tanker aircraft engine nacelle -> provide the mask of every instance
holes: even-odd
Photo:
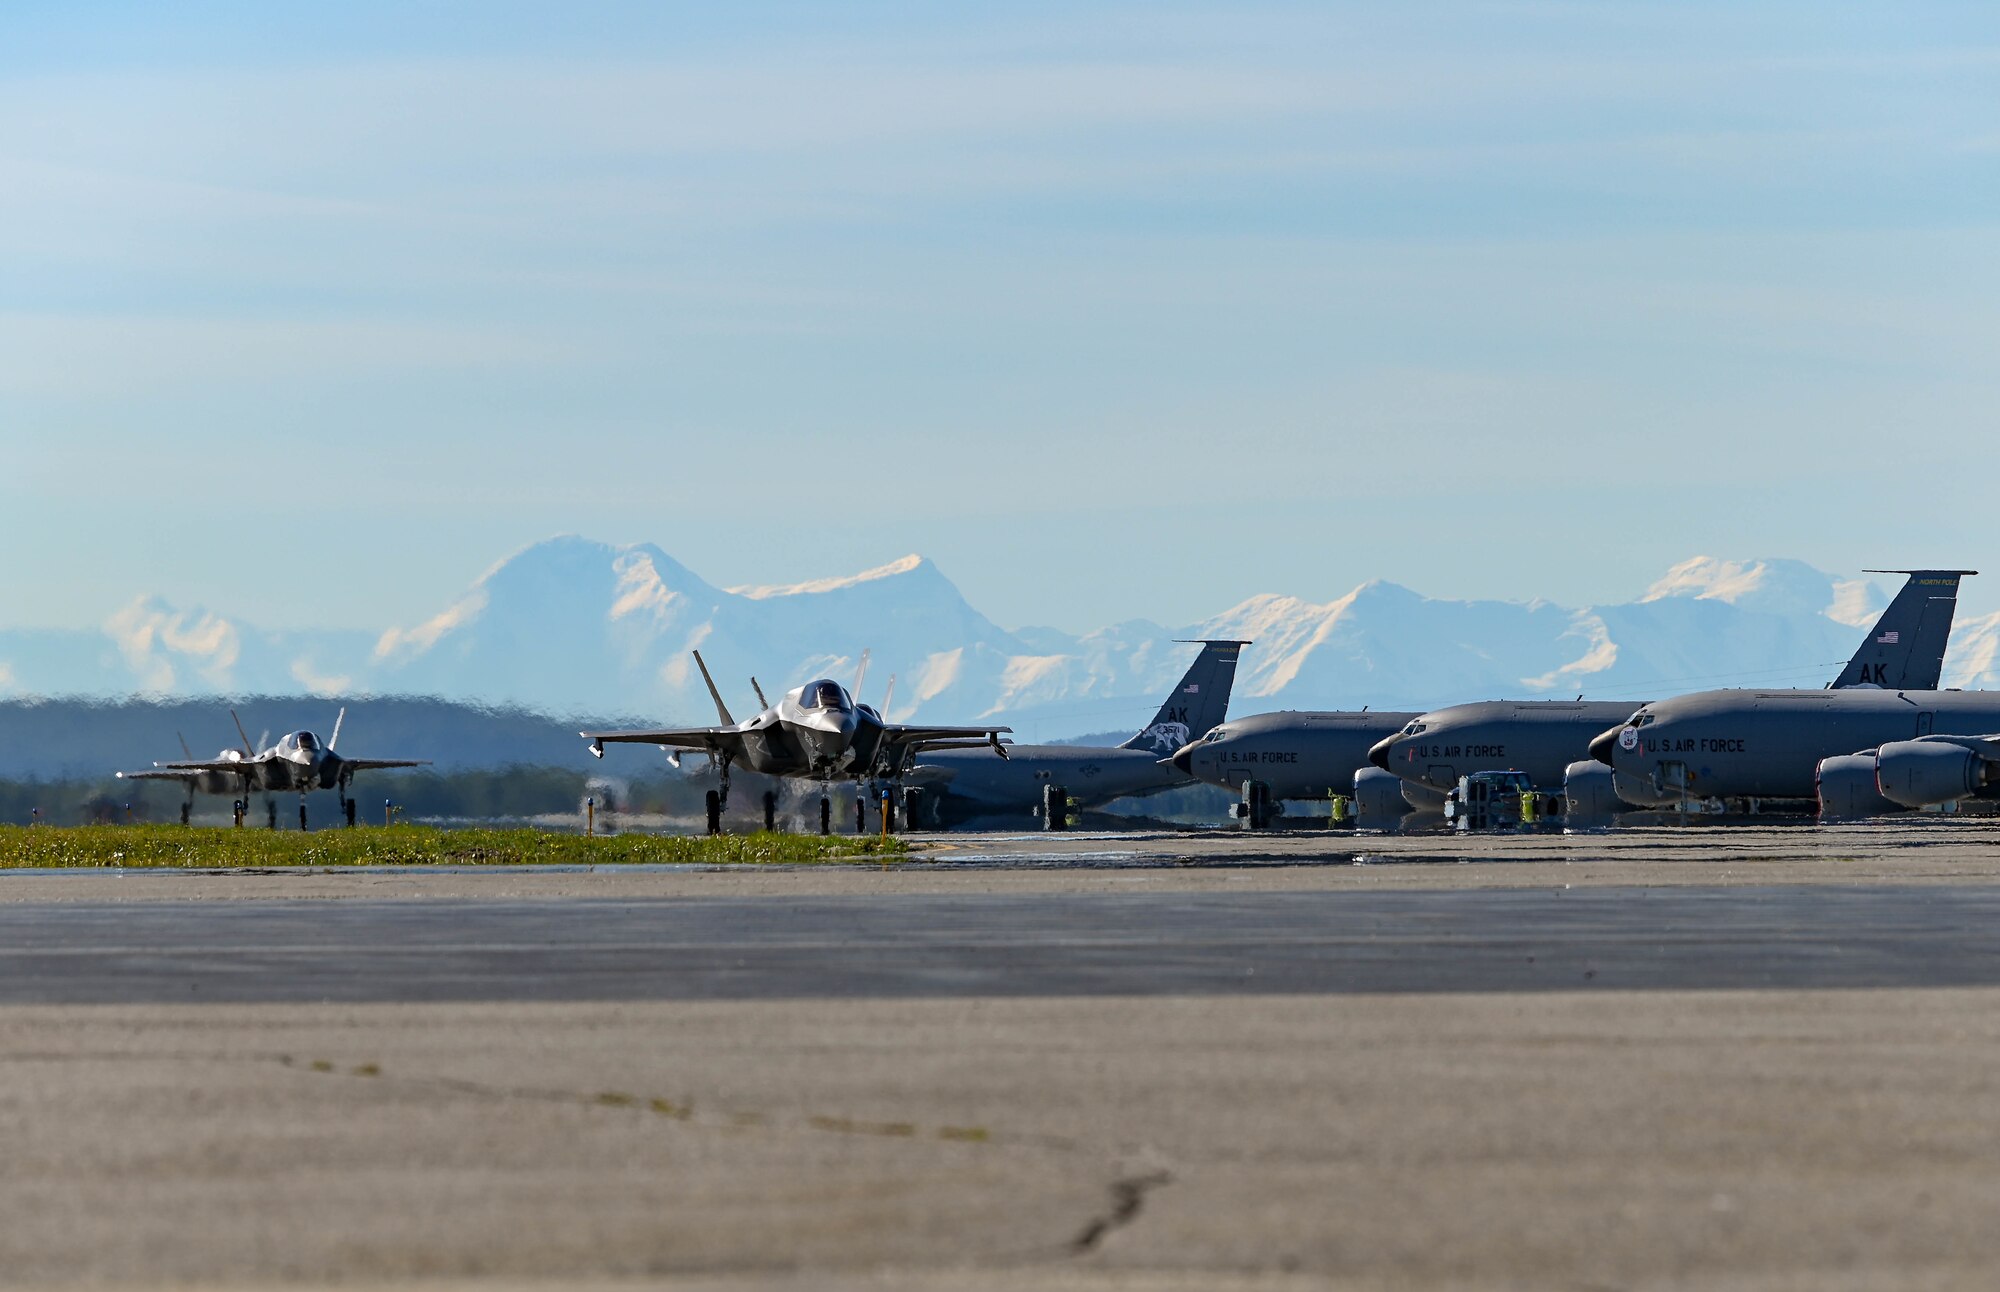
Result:
[[[1814,773],[1819,816],[1823,820],[1849,820],[1902,811],[1900,805],[1882,796],[1876,782],[1876,750],[1867,750],[1860,753],[1827,758],[1820,761]]]
[[[1402,796],[1411,809],[1419,813],[1442,815],[1448,794],[1413,781],[1405,780],[1402,787]]]
[[[1948,739],[1909,740],[1884,744],[1878,749],[1875,761],[1876,785],[1882,797],[1901,806],[1914,809],[1952,803],[1976,793],[1986,785],[1992,764],[1976,750]]]
[[[1357,825],[1385,827],[1396,823],[1411,810],[1412,806],[1404,796],[1404,781],[1390,772],[1372,766],[1355,770],[1353,778],[1354,796]]]
[[[1596,820],[1605,821],[1629,809],[1629,805],[1621,799],[1614,788],[1615,772],[1609,767],[1594,760],[1572,762],[1566,767],[1564,775],[1564,810],[1566,819],[1572,821]]]

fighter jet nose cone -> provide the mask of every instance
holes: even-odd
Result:
[[[1385,771],[1392,770],[1390,766],[1390,755],[1397,736],[1391,736],[1375,744],[1368,752],[1368,757],[1371,764]]]
[[[1620,733],[1624,728],[1621,726],[1605,731],[1591,741],[1588,747],[1588,751],[1592,758],[1608,766],[1614,766],[1614,753]]]

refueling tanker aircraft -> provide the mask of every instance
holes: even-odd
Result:
[[[1426,714],[1370,751],[1371,762],[1440,793],[1449,791],[1461,775],[1490,770],[1521,770],[1539,790],[1562,789],[1578,815],[1595,816],[1657,802],[1657,796],[1627,784],[1589,757],[1593,739],[1605,729],[1622,723],[1646,701],[1499,701],[1454,706]],[[1879,692],[1884,688],[1934,688],[1939,680],[1961,578],[1977,572],[1958,570],[1868,571],[1906,574],[1906,582],[1827,689],[1802,693],[1821,697],[1836,692]]]
[[[1421,789],[1366,763],[1369,749],[1419,716],[1413,712],[1359,710],[1355,711],[1305,712],[1283,711],[1230,719],[1176,752],[1170,760],[1176,769],[1202,782],[1238,791],[1247,779],[1267,784],[1272,801],[1321,800],[1330,795],[1354,795],[1365,816],[1394,817],[1414,807],[1438,810],[1443,798],[1425,793],[1413,800],[1404,791]]]
[[[739,723],[733,719],[698,651],[693,656],[718,712],[720,726],[581,733],[594,757],[603,758],[606,743],[652,744],[668,751],[669,761],[678,767],[682,752],[706,752],[720,770],[719,789],[707,791],[710,830],[719,829],[720,813],[727,805],[731,767],[738,762],[753,771],[776,777],[817,780],[821,783],[820,823],[823,834],[830,828],[832,781],[838,780],[899,782],[915,755],[927,747],[981,744],[1003,759],[1009,757],[999,738],[1011,727],[888,724],[872,706],[856,703],[846,688],[827,678],[816,679],[784,694],[776,704]],[[761,705],[764,694],[753,677],[752,684]]]
[[[1536,786],[1554,789],[1579,776],[1604,811],[1624,810],[1625,803],[1613,798],[1613,773],[1586,758],[1593,736],[1630,716],[1642,701],[1572,701],[1492,701],[1454,706],[1426,713],[1286,712],[1230,720],[1175,755],[1175,764],[1204,782],[1238,789],[1247,777],[1267,783],[1274,800],[1352,794],[1361,822],[1390,821],[1407,810],[1437,811],[1459,776],[1489,770],[1524,770]],[[1906,583],[1830,686],[1840,688],[1936,686],[1953,616],[1959,579],[1972,571],[1869,571],[1907,574]]]
[[[1850,689],[1838,691],[1708,691],[1646,705],[1622,724],[1602,733],[1589,745],[1592,757],[1612,770],[1621,800],[1639,806],[1669,806],[1694,800],[1816,800],[1823,817],[1845,818],[1948,805],[1966,798],[2000,798],[2000,692]]]
[[[347,791],[356,772],[430,765],[427,760],[346,758],[334,752],[346,711],[340,709],[331,736],[323,745],[313,731],[300,730],[284,735],[274,744],[256,753],[234,710],[230,711],[242,741],[242,749],[222,749],[214,760],[195,760],[183,741],[184,761],[155,763],[153,770],[116,773],[123,780],[175,780],[185,786],[187,796],[181,810],[181,824],[188,825],[195,793],[232,794],[246,807],[250,793],[264,794],[269,826],[276,829],[276,806],[270,795],[290,791],[300,794],[299,829],[307,829],[306,795],[314,790],[337,789],[344,821],[351,826],[355,821],[355,803]]]
[[[1116,799],[1152,793],[1187,783],[1187,769],[1163,757],[1208,734],[1226,713],[1243,642],[1231,640],[1202,641],[1200,651],[1147,726],[1115,748],[1080,745],[1007,745],[1008,762],[998,763],[971,750],[945,749],[925,753],[910,769],[907,783],[922,790],[920,807],[913,809],[927,825],[946,827],[982,817],[1026,815],[1041,805],[1045,785],[1060,785],[1078,807],[1091,807]]]

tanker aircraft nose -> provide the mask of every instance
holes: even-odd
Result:
[[[1394,747],[1402,733],[1395,733],[1372,745],[1368,752],[1369,762],[1381,770],[1392,771],[1390,763]]]
[[[1614,758],[1616,747],[1622,732],[1631,728],[1628,722],[1609,729],[1592,739],[1588,747],[1588,752],[1593,759],[1608,766],[1615,766]]]
[[[1190,743],[1173,754],[1165,761],[1174,768],[1185,775],[1193,775],[1193,757],[1196,747],[1196,743]]]

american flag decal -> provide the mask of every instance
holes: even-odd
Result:
[[[1899,630],[1890,630],[1880,635],[1876,640],[1878,644],[1899,644]]]
[[[1189,694],[1197,694],[1200,688],[1198,683],[1190,683],[1184,689],[1184,693]]]

